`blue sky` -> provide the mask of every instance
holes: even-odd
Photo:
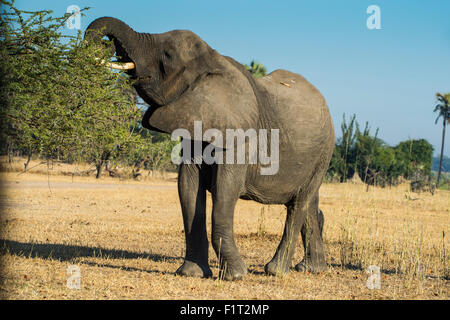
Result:
[[[85,29],[91,21],[102,16],[111,16],[121,19],[137,31],[143,32],[158,33],[176,29],[187,29],[196,33],[221,54],[228,55],[243,63],[249,63],[253,58],[264,64],[269,71],[281,68],[301,74],[321,91],[328,103],[338,137],[343,114],[349,116],[354,113],[362,126],[367,120],[374,130],[379,127],[379,137],[391,145],[410,138],[424,138],[434,145],[436,154],[440,153],[442,122],[434,124],[436,116],[433,112],[436,92],[450,92],[450,1],[382,0],[300,1],[286,0],[282,1],[264,0],[255,1],[173,0],[168,1],[62,0],[56,1],[44,0],[34,1],[16,0],[16,6],[23,10],[52,9],[55,15],[63,15],[69,5],[91,8],[81,20],[81,29]],[[378,5],[381,11],[381,30],[369,30],[365,23],[369,16],[366,12],[368,5]],[[447,134],[445,154],[450,156],[450,138]],[[66,30],[70,33],[76,34],[74,30]]]

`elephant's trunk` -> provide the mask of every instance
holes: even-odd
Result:
[[[118,56],[132,58],[138,49],[137,47],[139,42],[139,33],[136,32],[125,23],[118,19],[110,17],[104,17],[94,20],[87,28],[85,34],[85,39],[89,41],[93,41],[99,44],[104,35],[114,42],[115,51]],[[109,67],[123,70],[134,69],[134,63],[130,62],[124,65],[122,65],[115,63],[110,63],[106,62],[105,64]]]

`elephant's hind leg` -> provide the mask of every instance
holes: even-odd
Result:
[[[310,200],[308,197],[302,199],[298,196],[286,205],[287,209],[287,213],[284,231],[281,241],[272,260],[265,266],[265,272],[271,275],[282,275],[289,272],[293,255],[294,254],[296,245],[301,228],[305,220],[306,213],[310,204]]]
[[[208,264],[208,242],[206,230],[206,189],[205,184],[200,173],[200,168],[194,164],[182,164],[179,171],[178,184],[178,189],[183,217],[186,242],[186,250],[185,261],[178,269],[176,273],[181,275],[199,277],[212,277],[212,272]]]
[[[325,270],[326,266],[322,235],[323,229],[324,219],[322,211],[318,207],[318,194],[317,194],[312,206],[308,211],[306,219],[302,227],[301,231],[305,255],[303,260],[295,267],[297,271],[321,272]]]

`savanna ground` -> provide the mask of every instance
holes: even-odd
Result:
[[[98,180],[92,177],[70,176],[66,172],[79,170],[60,166],[35,168],[29,173],[21,174],[11,167],[9,172],[2,172],[3,191],[0,220],[0,252],[1,256],[0,293],[2,299],[449,299],[449,271],[448,234],[450,215],[450,192],[438,190],[434,196],[429,193],[410,193],[407,183],[391,189],[370,187],[367,193],[363,184],[323,184],[320,191],[320,206],[325,215],[324,239],[329,269],[319,274],[298,273],[294,270],[283,278],[264,275],[264,265],[272,258],[281,236],[285,219],[285,207],[276,205],[264,206],[250,201],[238,200],[235,216],[235,239],[250,272],[242,281],[229,282],[218,279],[218,265],[216,256],[210,247],[210,265],[214,274],[214,279],[205,279],[181,277],[174,274],[183,261],[184,251],[184,232],[176,185],[176,175],[168,176],[164,179],[145,176],[142,181],[126,180],[104,177]],[[366,284],[369,275],[365,270],[370,264],[381,267],[381,288],[370,290]],[[66,286],[68,277],[67,268],[75,264],[81,271],[81,289],[70,289]],[[302,259],[303,251],[300,239],[293,264]],[[210,237],[210,216],[208,216],[208,237]],[[209,196],[208,207],[211,211],[211,200]]]

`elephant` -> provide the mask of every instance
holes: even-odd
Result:
[[[226,280],[238,280],[244,277],[248,270],[238,251],[234,236],[234,211],[238,199],[252,200],[264,204],[281,204],[287,208],[286,220],[281,240],[271,261],[265,265],[264,270],[268,275],[282,275],[289,272],[296,245],[301,234],[305,253],[303,259],[294,267],[298,271],[314,273],[324,271],[327,267],[322,236],[324,217],[319,207],[319,190],[333,153],[334,145],[334,128],[327,104],[320,92],[301,75],[280,68],[261,78],[255,78],[239,63],[230,57],[221,55],[193,32],[185,30],[175,30],[158,34],[136,32],[121,20],[109,16],[95,19],[86,29],[85,40],[99,44],[105,36],[112,41],[118,60],[108,65],[124,70],[131,78],[137,93],[149,106],[142,119],[142,126],[147,129],[169,134],[182,127],[193,137],[188,143],[200,143],[201,151],[188,156],[194,161],[182,161],[178,168],[178,193],[182,212],[185,235],[185,259],[175,274],[196,277],[212,277],[208,254],[209,245],[206,223],[206,195],[209,191],[212,199],[211,242],[219,262],[219,277]],[[278,130],[278,169],[272,174],[262,174],[263,164],[247,161],[250,151],[246,150],[246,161],[242,163],[207,163],[201,160],[203,150],[213,143],[200,134],[200,141],[195,140],[195,122],[201,122],[203,130],[214,129],[224,132],[228,130]],[[226,155],[235,154],[237,146],[228,148],[216,148],[216,152]]]

